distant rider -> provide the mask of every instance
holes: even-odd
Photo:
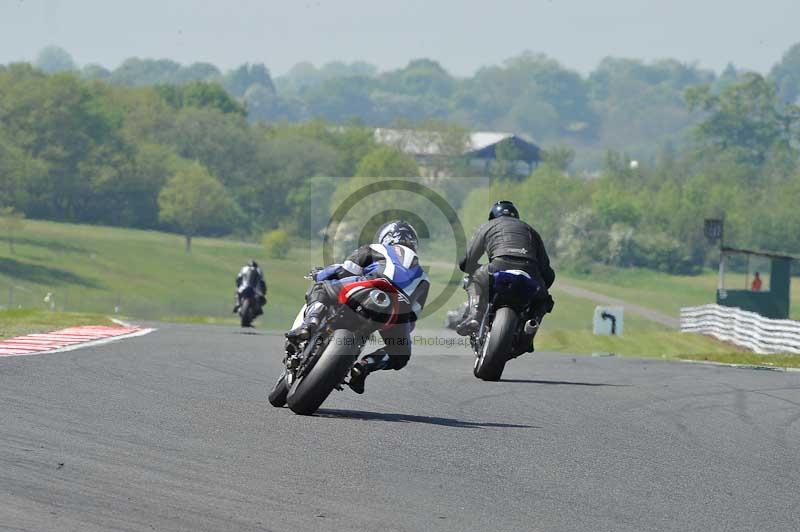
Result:
[[[519,219],[519,212],[511,201],[498,201],[492,206],[488,219],[475,233],[459,266],[461,270],[469,275],[469,281],[466,288],[469,298],[468,313],[457,327],[458,334],[465,336],[478,329],[494,272],[508,270],[521,270],[526,272],[542,286],[548,289],[552,286],[555,276],[541,236],[529,225]],[[552,300],[548,294],[538,306],[539,315],[535,316],[538,322],[544,314],[552,308]],[[485,252],[490,262],[481,266],[478,262]]]
[[[377,233],[373,243],[358,248],[341,264],[335,264],[314,272],[315,283],[306,294],[307,307],[302,324],[285,335],[290,340],[307,340],[317,327],[328,306],[337,301],[339,292],[345,284],[367,279],[382,278],[390,280],[409,300],[402,305],[397,324],[380,332],[385,346],[365,356],[354,365],[350,373],[349,385],[356,393],[363,394],[366,377],[369,373],[380,370],[401,370],[408,362],[411,355],[411,332],[427,298],[429,283],[427,276],[421,267],[416,253],[418,246],[418,236],[412,225],[402,220],[395,220],[382,226]]]
[[[237,313],[241,305],[241,300],[240,289],[245,278],[250,270],[254,270],[258,278],[256,291],[259,299],[259,303],[256,315],[264,314],[262,308],[266,303],[267,286],[265,282],[263,273],[258,264],[255,260],[251,260],[249,263],[242,267],[236,278],[235,305],[233,309],[233,313]]]

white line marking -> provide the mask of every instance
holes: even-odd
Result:
[[[747,364],[727,363],[712,361],[685,359],[672,359],[680,362],[712,366],[721,367],[725,367],[737,369],[764,370],[783,372],[800,372],[800,368],[778,366],[774,366],[754,364]]]

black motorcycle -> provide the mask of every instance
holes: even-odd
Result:
[[[350,370],[357,360],[370,335],[375,331],[393,326],[400,315],[400,304],[409,300],[390,281],[380,278],[348,283],[339,291],[338,304],[329,305],[315,332],[307,341],[288,342],[284,362],[285,368],[269,395],[269,402],[276,407],[287,405],[296,414],[311,415],[320,407],[334,389],[342,390]],[[299,327],[305,308],[300,313],[293,327]]]
[[[542,315],[542,307],[546,308],[552,300],[544,289],[523,270],[508,270],[494,273],[488,297],[488,303],[478,330],[470,335],[470,342],[476,356],[473,373],[477,378],[487,381],[498,381],[501,377],[506,363],[517,356],[530,351],[534,334],[538,328]]]
[[[242,327],[251,327],[255,318],[263,313],[262,305],[266,304],[266,299],[265,295],[262,291],[262,279],[256,268],[250,268],[246,269],[242,277],[241,283],[238,288],[238,292],[239,304],[238,313]]]

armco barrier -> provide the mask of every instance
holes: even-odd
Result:
[[[680,312],[681,331],[705,334],[749,349],[759,354],[782,353],[800,353],[800,322],[792,320],[777,320],[765,318],[755,313],[731,307],[710,304],[701,306],[682,308]]]

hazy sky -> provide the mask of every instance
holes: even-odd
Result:
[[[402,66],[415,57],[433,57],[455,74],[466,75],[483,65],[494,64],[525,50],[543,52],[582,72],[589,72],[602,58],[608,55],[649,59],[670,57],[720,70],[730,60],[738,66],[766,72],[789,46],[800,40],[800,0],[412,0],[227,0],[0,0],[0,63],[32,59],[43,46],[54,43],[67,49],[79,64],[96,62],[112,68],[129,56],[177,59],[181,62],[208,61],[226,69],[244,62],[264,62],[274,74],[281,74],[297,62],[306,60],[319,64],[332,60],[366,60],[384,69]]]

